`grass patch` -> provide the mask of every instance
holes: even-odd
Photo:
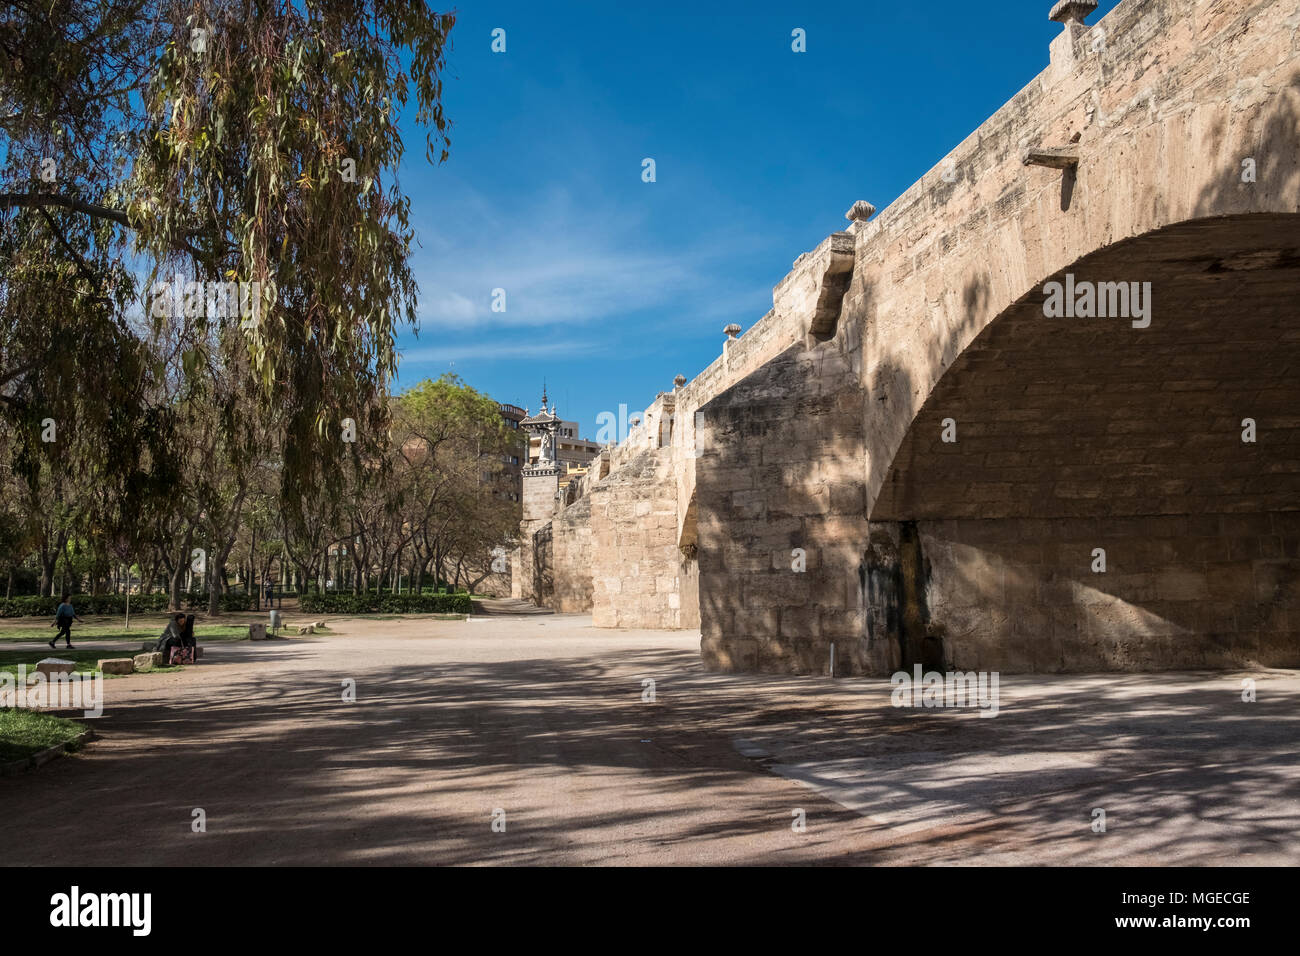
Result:
[[[0,763],[6,763],[26,758],[55,745],[68,743],[84,732],[85,728],[76,722],[44,713],[24,709],[2,708],[0,712]]]
[[[17,669],[20,664],[27,664],[27,675],[34,673],[35,665],[47,656],[74,661],[74,671],[84,673],[93,673],[99,660],[113,658],[132,657],[142,652],[137,643],[113,648],[81,649],[67,650],[61,646],[52,653],[47,647],[40,650],[0,650],[0,673],[8,673],[12,679],[17,680]],[[150,673],[179,670],[181,666],[153,668]],[[128,675],[106,675],[105,679]]]
[[[86,618],[86,624],[73,624],[72,631],[74,646],[78,640],[95,641],[123,640],[135,642],[137,647],[146,640],[157,640],[170,619],[165,615],[141,616],[138,624],[133,616],[131,629],[125,628],[121,619],[107,618]],[[47,623],[39,624],[31,619],[10,619],[0,624],[0,643],[11,642],[50,641],[58,631]],[[247,639],[248,623],[212,624],[200,624],[196,622],[195,634],[199,642]]]

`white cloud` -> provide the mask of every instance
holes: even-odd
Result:
[[[521,341],[503,336],[425,348],[416,347],[401,350],[401,367],[407,368],[430,364],[443,364],[454,361],[481,360],[505,360],[554,355],[574,357],[600,352],[601,344],[592,339],[569,339],[557,341],[537,342]]]
[[[556,191],[511,204],[509,220],[502,219],[497,207],[458,186],[453,208],[437,210],[438,223],[456,223],[433,230],[417,225],[424,250],[415,256],[414,266],[421,287],[420,326],[438,329],[528,328],[609,322],[629,330],[627,323],[639,319],[672,317],[679,325],[716,315],[739,294],[749,294],[752,290],[735,288],[725,280],[727,256],[736,253],[736,240],[699,237],[684,247],[649,249],[635,214],[594,201],[573,202],[566,192]],[[491,311],[495,289],[505,290],[505,312]]]

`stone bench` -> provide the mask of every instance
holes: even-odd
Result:
[[[97,663],[97,669],[105,674],[122,675],[128,675],[134,673],[135,668],[133,658],[116,658],[112,659],[100,659]]]
[[[163,656],[161,652],[150,652],[134,655],[133,660],[134,666],[136,671],[148,671],[163,665]]]

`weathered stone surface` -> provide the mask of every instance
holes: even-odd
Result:
[[[249,623],[249,639],[255,641],[265,640],[267,635],[267,624],[259,622]]]
[[[46,658],[37,662],[33,671],[47,676],[58,674],[72,674],[75,670],[75,662],[64,659],[54,658]]]
[[[134,672],[134,662],[132,658],[118,658],[114,659],[100,659],[97,664],[97,669],[105,674],[122,675],[128,675]]]
[[[591,497],[583,497],[567,508],[553,520],[551,538],[553,570],[551,577],[552,605],[559,612],[583,612],[591,609],[593,589],[593,532],[591,524]]]
[[[133,658],[133,663],[135,671],[147,671],[163,665],[163,655],[159,652],[152,652],[135,655]]]

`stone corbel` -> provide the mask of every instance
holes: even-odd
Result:
[[[1023,149],[1021,155],[1023,166],[1039,166],[1057,169],[1066,169],[1078,167],[1079,161],[1079,148],[1077,144],[1073,144],[1063,147],[1032,147]]]
[[[802,316],[805,332],[817,338],[826,338],[834,333],[839,319],[844,294],[847,290],[854,266],[855,236],[846,231],[832,234],[815,249],[797,259],[792,270],[773,291],[774,310],[781,315]]]

